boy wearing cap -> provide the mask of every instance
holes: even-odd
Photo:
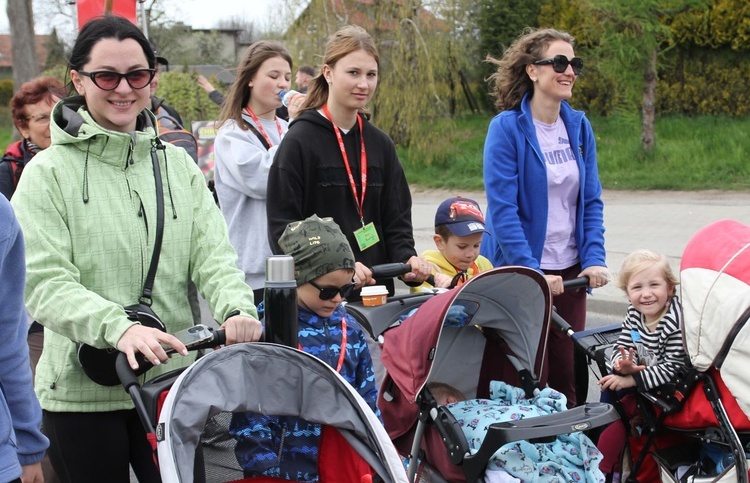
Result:
[[[345,236],[332,218],[323,218],[313,215],[305,220],[289,223],[278,242],[282,250],[294,258],[298,305],[298,340],[300,349],[322,360],[337,371],[359,394],[376,414],[381,417],[376,405],[377,391],[373,366],[364,331],[352,316],[348,315],[342,303],[355,287],[353,280],[355,263],[353,252]],[[295,417],[266,416],[253,413],[234,414],[230,426],[230,433],[237,441],[235,453],[246,477],[264,476],[312,482],[317,480],[317,451],[320,426]],[[259,317],[263,316],[263,303],[258,307]]]
[[[490,261],[479,254],[483,233],[486,232],[483,215],[477,201],[457,196],[443,201],[438,208],[435,218],[435,234],[433,238],[438,250],[427,250],[420,256],[435,266],[437,271],[433,274],[436,288],[451,288],[464,283],[470,278],[481,272],[488,270],[492,268]],[[430,284],[426,283],[418,287],[412,288],[411,292],[421,292],[423,288],[431,288]]]

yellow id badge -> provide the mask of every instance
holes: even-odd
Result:
[[[371,222],[354,232],[355,237],[361,252],[373,246],[379,242],[379,237],[373,223]]]

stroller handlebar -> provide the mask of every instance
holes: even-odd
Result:
[[[590,280],[588,276],[583,276],[572,279],[564,280],[563,283],[564,290],[570,290],[588,287]],[[570,325],[553,309],[551,316],[553,322],[558,329],[570,337],[575,333]]]
[[[376,279],[383,278],[394,278],[405,274],[411,272],[412,266],[406,263],[387,263],[385,264],[374,265],[370,268],[372,272],[372,277]]]
[[[575,289],[588,287],[590,280],[588,276],[584,276],[576,278],[563,281],[563,285],[564,289]]]
[[[370,268],[373,278],[377,280],[378,279],[385,278],[389,279],[401,276],[411,272],[413,267],[407,263],[400,263],[396,262],[394,263],[390,263],[374,265]],[[434,279],[433,275],[430,275],[425,282],[434,286]]]

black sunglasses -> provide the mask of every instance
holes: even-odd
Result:
[[[540,60],[533,62],[534,65],[547,65],[551,64],[555,73],[563,73],[568,69],[568,65],[572,66],[575,75],[579,75],[583,68],[583,61],[581,58],[575,57],[569,60],[565,55],[559,54],[552,58]]]
[[[309,281],[310,284],[315,288],[319,290],[319,296],[320,300],[330,300],[334,298],[337,294],[340,294],[342,298],[345,298],[351,294],[357,284],[353,281],[348,284],[341,287],[322,287],[318,286],[315,282]]]
[[[155,69],[137,69],[123,74],[117,72],[104,70],[91,72],[82,71],[78,71],[79,74],[90,78],[95,85],[102,90],[109,91],[116,89],[124,77],[129,86],[133,89],[137,90],[142,89],[150,84],[155,74]]]

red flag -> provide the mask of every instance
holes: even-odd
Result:
[[[105,12],[105,4],[107,0],[76,0],[76,6],[79,31],[85,23],[94,18],[103,16]],[[125,18],[137,25],[136,14],[136,0],[110,0],[112,7],[112,13]]]

